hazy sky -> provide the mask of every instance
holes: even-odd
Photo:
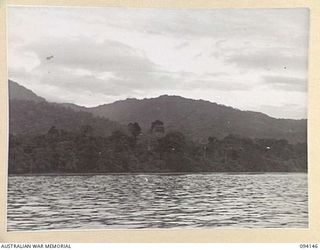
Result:
[[[159,96],[165,94],[182,96],[195,99],[203,99],[245,110],[260,111],[275,117],[288,118],[305,118],[307,102],[307,76],[308,24],[309,13],[307,9],[223,9],[217,10],[97,8],[9,7],[8,14],[9,78],[16,81],[50,101],[75,103],[79,105],[94,106],[130,97],[142,98]]]

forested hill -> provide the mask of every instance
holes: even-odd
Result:
[[[165,123],[167,131],[180,131],[187,137],[195,141],[206,142],[209,136],[214,136],[221,139],[230,134],[238,134],[244,137],[255,138],[263,138],[286,139],[291,143],[302,142],[306,142],[307,138],[307,120],[276,119],[259,112],[243,111],[222,105],[202,100],[194,100],[176,96],[170,96],[164,95],[156,98],[144,99],[140,100],[136,99],[128,99],[91,108],[82,107],[71,103],[67,104],[58,104],[48,107],[49,103],[42,104],[42,108],[49,108],[50,112],[43,110],[38,110],[34,104],[22,104],[16,100],[31,100],[38,103],[45,102],[43,98],[38,96],[31,91],[14,82],[9,81],[10,91],[10,99],[16,101],[11,103],[10,107],[12,118],[17,119],[11,132],[18,133],[34,125],[34,120],[27,119],[28,113],[32,114],[32,110],[36,110],[41,113],[43,118],[38,118],[48,124],[45,126],[46,130],[51,122],[57,120],[55,117],[57,113],[61,112],[63,117],[69,117],[65,113],[69,113],[71,117],[82,116],[87,118],[74,118],[82,120],[78,124],[82,124],[88,119],[96,121],[96,120],[89,118],[88,114],[80,113],[81,114],[70,113],[72,109],[77,112],[81,111],[88,112],[97,117],[103,117],[121,124],[124,126],[131,122],[138,122],[143,131],[148,131],[152,122],[156,120],[160,120]],[[29,105],[24,109],[18,107],[22,105]],[[69,125],[59,127],[69,129]],[[66,123],[73,123],[73,121],[63,121]],[[49,121],[44,121],[47,116]],[[50,114],[51,110],[56,114]],[[66,110],[62,107],[69,108]],[[35,127],[34,130],[40,129]],[[23,113],[30,109],[27,113]]]
[[[51,127],[55,127],[58,129],[63,129],[67,131],[79,132],[86,129],[89,125],[93,130],[95,136],[110,136],[115,130],[126,130],[126,126],[123,126],[115,122],[102,117],[95,117],[92,113],[81,111],[75,111],[72,109],[64,106],[60,104],[47,102],[44,98],[40,97],[28,89],[15,82],[9,80],[9,132],[12,134],[25,134],[34,135],[47,133]]]
[[[87,112],[76,112],[71,109],[56,104],[45,102],[38,103],[33,101],[15,100],[10,100],[9,111],[9,130],[11,134],[45,134],[51,127],[55,127],[58,129],[63,129],[69,131],[79,132],[89,125],[94,129],[94,134],[98,136],[109,136],[113,131],[126,129],[126,127],[105,118],[96,117]]]
[[[87,110],[98,116],[102,116],[121,123],[126,124],[132,121],[138,122],[143,129],[148,129],[152,121],[158,119],[164,122],[168,130],[177,130],[182,132],[187,136],[197,141],[206,141],[208,137],[213,135],[221,139],[230,134],[238,134],[244,137],[257,138],[265,138],[286,139],[291,142],[305,142],[307,133],[307,120],[276,119],[268,116],[262,113],[246,111],[242,111],[233,108],[202,100],[194,100],[176,96],[169,96],[165,95],[157,98],[145,99],[141,100],[135,99],[129,99],[88,109]]]
[[[35,94],[35,93],[28,89],[24,87],[13,81],[9,80],[9,96],[10,100],[25,100],[37,102],[42,102],[46,101],[45,99]]]
[[[208,102],[191,100],[180,97],[163,96],[158,98],[141,100],[130,99],[91,109],[83,108],[75,105],[50,103],[24,88],[19,88],[20,92],[10,91],[9,115],[10,119],[9,162],[9,173],[18,174],[53,173],[90,173],[167,172],[248,172],[307,172],[307,143],[294,143],[281,139],[290,135],[295,136],[301,134],[302,141],[306,139],[302,136],[305,132],[305,121],[283,120],[274,119],[259,113],[245,112]],[[121,121],[123,125],[105,118],[109,117]],[[263,139],[268,136],[274,136],[274,139]],[[102,110],[109,110],[107,116]],[[80,110],[90,111],[94,113],[85,112]],[[230,135],[237,133],[241,136]],[[199,137],[204,140],[199,142]],[[144,131],[139,124],[143,125]]]

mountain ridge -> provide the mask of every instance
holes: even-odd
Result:
[[[185,100],[196,101],[213,104],[227,108],[231,108],[231,109],[243,112],[247,112],[255,114],[258,114],[269,117],[269,118],[279,120],[284,120],[301,121],[305,121],[308,119],[306,118],[301,118],[297,119],[291,118],[280,118],[274,117],[265,113],[258,111],[249,110],[245,110],[237,108],[227,105],[207,100],[203,99],[194,99],[181,96],[177,95],[169,95],[166,94],[155,97],[145,98],[138,99],[140,98],[128,98],[120,100],[115,101],[110,103],[107,103],[91,107],[88,107],[75,104],[71,103],[60,103],[67,106],[69,105],[76,106],[78,106],[75,108],[90,109],[95,109],[101,107],[107,106],[129,101],[132,102],[137,102],[147,100],[151,100],[160,99],[166,97],[180,98]]]
[[[101,104],[96,106],[89,107],[68,102],[51,102],[49,103],[54,103],[58,105],[61,105],[79,110],[86,110],[95,109],[103,106],[116,104],[119,103],[129,101],[133,101],[137,102],[139,101],[150,100],[168,97],[174,97],[183,99],[188,100],[197,101],[214,104],[228,108],[244,112],[249,112],[257,114],[261,114],[270,118],[278,120],[288,120],[299,121],[303,120],[304,121],[308,119],[306,118],[298,118],[300,119],[290,118],[274,117],[265,113],[258,111],[251,110],[247,110],[236,108],[231,106],[216,102],[203,99],[196,99],[185,97],[178,95],[173,95],[163,94],[156,97],[145,98],[141,98],[129,97],[125,99],[117,100],[113,102]],[[14,81],[9,79],[9,87],[13,85],[19,86],[19,88],[21,88],[31,93],[42,101],[47,101],[45,98],[41,97],[32,91],[20,84]],[[19,99],[14,97],[15,93],[9,93],[10,98],[11,99]],[[24,98],[19,98],[24,100],[26,99]],[[9,92],[10,92],[11,87],[9,88]]]
[[[37,95],[33,92],[15,82],[9,80],[9,132],[14,135],[19,134],[39,135],[47,133],[50,128],[55,127],[69,131],[79,132],[87,126],[94,128],[94,134],[97,136],[108,136],[117,130],[125,130],[127,126],[122,126],[116,122],[105,119],[107,118],[96,117],[91,113],[84,110],[75,111],[74,109],[76,105],[72,108],[64,106],[60,104],[48,102],[43,98]]]
[[[45,98],[39,96],[29,89],[21,85],[16,82],[9,79],[8,81],[9,87],[9,99],[20,100],[26,100],[38,102],[42,102],[46,101]]]
[[[243,111],[232,107],[219,104],[205,100],[197,100],[174,95],[162,95],[158,97],[141,99],[133,98],[129,98],[111,103],[89,108],[70,103],[50,103],[50,104],[70,109],[77,112],[82,111],[89,113],[97,117],[102,117],[121,124],[125,126],[131,122],[138,122],[144,131],[149,131],[151,123],[156,120],[161,120],[165,125],[167,131],[181,131],[188,137],[193,140],[202,142],[213,136],[221,139],[230,134],[237,134],[245,137],[254,138],[270,138],[285,139],[293,143],[306,141],[307,127],[307,119],[293,119],[275,118],[261,112],[251,111]],[[28,95],[23,93],[23,91],[18,92],[21,96],[17,95],[11,96],[14,92],[10,91],[10,95],[10,99],[23,99],[26,95],[28,100]],[[45,99],[36,95],[31,91],[37,103]],[[9,80],[9,86],[18,84]],[[26,87],[21,89],[29,93]]]
[[[306,131],[307,119],[302,119],[298,120],[292,119],[283,119],[271,117],[261,112],[249,111],[242,111],[238,109],[204,100],[197,100],[176,96],[163,95],[157,98],[133,99],[121,100],[110,104],[106,104],[87,109],[95,115],[104,117],[125,124],[133,121],[137,122],[146,130],[153,121],[158,119],[164,122],[167,127],[171,130],[181,130],[187,135],[196,140],[205,140],[210,136],[216,136],[221,139],[229,134],[237,134],[254,138],[280,138],[295,142],[306,140]]]

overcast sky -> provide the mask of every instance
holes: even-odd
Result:
[[[307,9],[223,9],[217,10],[98,8],[10,7],[8,13],[9,78],[32,90],[49,101],[62,102],[69,102],[85,106],[94,106],[130,97],[141,98],[156,97],[163,94],[178,95],[195,99],[203,99],[245,110],[261,111],[273,117],[286,118],[306,118],[307,94],[307,55],[308,47],[309,13]]]

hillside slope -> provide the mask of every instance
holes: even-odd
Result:
[[[117,123],[104,118],[94,117],[91,113],[85,112],[76,112],[69,108],[62,107],[62,106],[45,102],[37,103],[32,101],[16,100],[11,100],[9,107],[9,130],[11,134],[42,134],[47,133],[50,128],[54,126],[59,129],[63,129],[69,131],[79,132],[89,125],[92,129],[92,133],[97,136],[109,136],[114,131],[123,129],[123,127]]]
[[[276,119],[259,112],[243,111],[214,103],[208,101],[187,99],[179,96],[168,96],[166,95],[155,98],[139,100],[135,99],[129,99],[87,109],[89,111],[98,116],[102,116],[115,121],[125,124],[133,121],[137,122],[146,130],[150,128],[151,122],[158,119],[163,121],[167,130],[178,130],[195,140],[202,141],[206,141],[209,136],[213,136],[222,138],[230,134],[238,134],[245,137],[256,138],[265,138],[286,139],[291,142],[306,142],[307,120]]]
[[[278,119],[270,117],[262,113],[249,111],[243,111],[208,101],[188,99],[178,96],[172,96],[164,95],[156,98],[144,99],[140,100],[136,99],[128,99],[91,108],[82,107],[71,103],[49,103],[29,90],[14,82],[9,81],[10,91],[10,115],[11,129],[14,133],[43,131],[48,128],[49,124],[59,124],[61,129],[72,129],[71,123],[75,126],[86,123],[94,125],[98,128],[100,134],[103,126],[109,130],[120,126],[115,123],[116,121],[124,126],[131,122],[138,122],[145,132],[149,131],[152,122],[156,120],[160,120],[164,123],[166,131],[179,131],[183,133],[192,140],[203,142],[207,142],[208,137],[216,137],[221,139],[230,134],[237,134],[244,137],[255,138],[263,138],[286,139],[291,143],[302,142],[306,142],[307,138],[307,120]],[[105,118],[101,125],[98,117]],[[61,118],[57,118],[59,111],[61,114]],[[35,104],[21,102],[31,101]],[[38,108],[36,104],[42,104]],[[37,126],[35,122],[41,123]],[[92,113],[94,117],[87,113]]]
[[[117,123],[104,118],[96,117],[89,112],[77,111],[59,104],[47,102],[44,98],[38,96],[31,91],[15,82],[9,80],[9,132],[12,134],[29,134],[31,135],[47,133],[50,128],[54,126],[59,129],[63,129],[68,131],[79,132],[89,126],[93,129],[92,133],[97,136],[109,136],[114,131],[123,129],[124,127]]]
[[[13,81],[9,80],[9,98],[13,100],[25,100],[37,102],[42,102],[46,101],[45,99],[35,94],[35,93],[28,89],[24,87]]]

